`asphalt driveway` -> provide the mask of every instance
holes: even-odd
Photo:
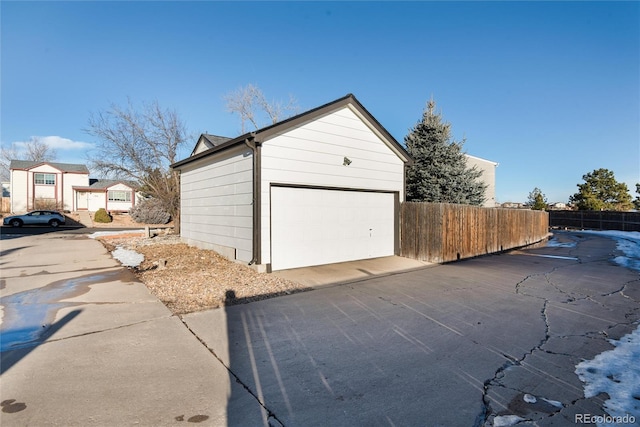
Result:
[[[575,425],[575,414],[603,415],[604,394],[587,399],[574,369],[578,363],[613,347],[610,343],[635,329],[640,315],[640,283],[638,273],[611,263],[617,247],[613,240],[595,236],[561,235],[567,246],[530,249],[319,288],[309,292],[191,314],[180,319],[170,313],[142,284],[114,261],[99,243],[77,235],[59,232],[38,236],[19,236],[2,242],[2,333],[19,333],[45,327],[29,345],[2,348],[0,424],[5,425],[133,425],[326,426],[461,426],[502,425],[516,419],[523,425]],[[18,322],[26,306],[35,303],[48,305],[44,317],[39,311],[30,322]]]

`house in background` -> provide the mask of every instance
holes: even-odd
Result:
[[[137,191],[138,187],[135,182],[119,180],[92,180],[93,182],[88,186],[74,186],[73,190],[75,198],[75,210],[82,211],[80,210],[96,211],[102,207],[109,212],[128,212],[136,203],[141,198]]]
[[[192,245],[217,251],[229,258],[255,265],[258,271],[267,271],[387,256],[399,253],[399,205],[405,198],[405,165],[412,161],[409,154],[361,104],[352,94],[291,118],[233,139],[214,139],[206,133],[199,138],[192,156],[171,166],[181,173],[181,236],[184,241]]]
[[[93,211],[103,208],[109,211],[127,212],[136,202],[138,196],[136,184],[128,181],[116,180],[90,180],[88,168],[84,165],[52,162],[41,162],[13,160],[10,163],[10,182],[11,212],[18,213],[40,208],[57,209],[68,211],[86,210]]]
[[[471,168],[475,166],[478,170],[482,171],[482,175],[477,179],[486,185],[485,194],[485,200],[483,204],[484,207],[497,207],[496,196],[496,170],[498,163],[477,157],[465,154],[467,161],[467,167]]]
[[[232,138],[214,135],[209,134],[205,133],[200,136],[190,156],[197,154],[220,145],[231,140]]]
[[[10,160],[10,182],[11,212],[18,213],[40,208],[56,208],[71,211],[75,210],[73,186],[89,186],[89,170],[85,165],[50,162],[40,162],[16,160]]]

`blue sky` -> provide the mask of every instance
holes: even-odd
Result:
[[[129,98],[134,105],[157,100],[163,107],[176,110],[194,136],[204,132],[233,137],[240,133],[240,120],[226,111],[223,95],[249,83],[259,86],[270,100],[285,100],[293,94],[303,112],[352,92],[400,143],[420,118],[428,98],[433,97],[447,122],[451,123],[455,139],[466,138],[465,150],[470,154],[497,162],[497,201],[525,201],[532,188],[539,187],[551,202],[568,200],[585,173],[607,167],[635,193],[635,183],[640,181],[640,3],[636,2],[98,2],[17,2],[1,1],[1,96],[0,139],[4,147],[39,136],[58,147],[58,162],[84,162],[86,152],[95,140],[85,132],[90,113],[106,110],[112,102],[124,106]],[[187,144],[186,156],[195,143],[195,138]]]

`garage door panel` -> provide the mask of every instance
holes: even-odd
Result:
[[[271,257],[273,270],[291,268],[394,255],[395,233],[394,193],[384,193],[281,187],[271,187]]]

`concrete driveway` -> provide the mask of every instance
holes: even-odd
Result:
[[[638,273],[610,263],[616,247],[614,241],[595,237],[562,236],[576,246],[532,249],[422,269],[260,302],[186,315],[186,324],[280,423],[286,426],[458,426],[509,425],[521,420],[521,425],[575,425],[575,414],[603,415],[602,406],[606,395],[584,399],[583,385],[574,372],[577,364],[613,347],[606,339],[618,338],[634,330],[639,316],[640,286]],[[242,425],[234,413],[229,413],[230,425]]]
[[[127,270],[114,260],[99,242],[73,232],[61,230],[40,235],[2,234],[1,246],[0,307],[2,305],[0,383],[1,399],[0,426],[164,426],[197,423],[201,425],[227,425],[227,411],[239,414],[241,424],[249,425],[255,421],[240,415],[244,409],[260,408],[256,401],[180,321]],[[234,402],[227,402],[232,394]]]
[[[62,232],[36,236],[24,236],[2,241],[2,334],[18,334],[13,343],[32,337],[30,345],[2,348],[1,425],[134,425],[325,426],[414,425],[427,426],[463,426],[502,425],[517,415],[524,425],[574,425],[574,414],[602,415],[605,395],[584,399],[583,385],[574,372],[576,364],[613,347],[607,340],[632,332],[639,317],[640,286],[638,273],[612,264],[615,242],[594,236],[562,236],[576,246],[532,249],[378,277],[278,298],[176,317],[110,257],[99,242]],[[32,312],[25,323],[19,314],[33,301],[48,308]]]

